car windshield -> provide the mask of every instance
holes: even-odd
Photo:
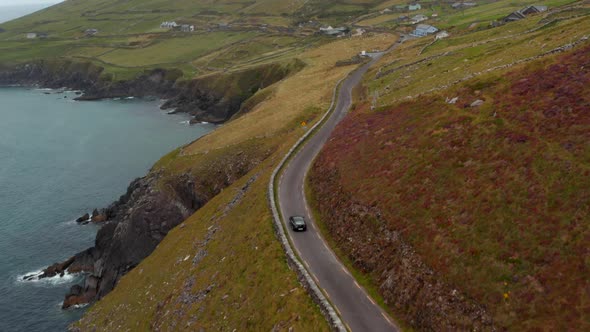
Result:
[[[293,219],[295,223],[295,224],[300,225],[304,225],[305,223],[303,218],[301,217],[294,217]]]

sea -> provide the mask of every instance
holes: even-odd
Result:
[[[0,88],[0,331],[64,331],[70,323],[80,318],[86,307],[62,311],[61,303],[68,289],[82,278],[78,275],[69,275],[31,282],[22,281],[22,276],[34,273],[55,262],[59,262],[93,245],[98,226],[76,224],[75,219],[95,208],[105,207],[125,192],[128,184],[135,178],[145,175],[153,164],[162,156],[176,148],[192,141],[213,130],[216,126],[209,124],[189,125],[187,115],[171,115],[159,109],[161,101],[154,99],[138,99],[128,98],[97,101],[73,101],[76,95],[73,91],[48,90],[16,87]]]

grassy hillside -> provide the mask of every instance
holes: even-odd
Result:
[[[335,61],[350,58],[362,48],[384,48],[395,42],[395,35],[383,34],[368,38],[341,40],[302,53],[300,58],[307,64],[304,69],[273,86],[261,101],[255,104],[248,114],[233,120],[206,136],[165,156],[154,167],[152,172],[162,174],[162,190],[166,190],[166,178],[189,173],[202,180],[204,187],[209,182],[201,176],[215,170],[219,163],[239,166],[235,158],[259,165],[244,177],[223,191],[167,236],[154,253],[124,277],[114,291],[92,306],[76,327],[82,330],[104,329],[131,330],[160,329],[165,330],[196,330],[202,329],[241,330],[270,330],[321,331],[328,330],[327,323],[288,267],[282,250],[274,234],[271,214],[268,206],[266,192],[271,171],[290,147],[306,129],[299,124],[304,120],[313,124],[330,104],[334,84],[354,67],[335,67]]]
[[[310,176],[316,207],[332,238],[357,269],[367,274],[390,307],[412,325],[420,329],[440,328],[457,329],[474,325],[471,303],[490,314],[497,328],[513,330],[587,330],[589,306],[587,294],[590,277],[590,258],[587,248],[589,239],[590,159],[589,136],[590,46],[584,38],[574,50],[562,55],[549,55],[522,63],[562,44],[579,40],[590,33],[587,16],[571,17],[562,12],[558,21],[542,26],[537,18],[450,39],[431,45],[416,59],[426,42],[409,43],[401,53],[390,55],[381,68],[383,76],[366,78],[369,91],[380,91],[379,108],[370,111],[370,98],[341,124],[315,164]]]
[[[298,28],[297,21],[313,19],[325,12],[329,16],[322,19],[323,23],[348,21],[357,11],[341,13],[338,8],[349,6],[361,8],[363,12],[383,1],[351,1],[311,2],[299,0],[281,1],[268,0],[246,1],[212,1],[208,0],[192,1],[185,0],[169,1],[68,0],[62,3],[13,21],[0,24],[0,65],[13,65],[38,59],[57,58],[93,63],[101,66],[121,79],[132,78],[143,70],[153,68],[174,68],[182,70],[186,78],[230,70],[245,66],[284,59],[300,52],[305,48],[318,43],[318,38],[311,36],[318,28]],[[182,32],[177,29],[159,28],[165,20],[194,26],[195,32]],[[26,39],[28,33],[45,34],[45,38]],[[91,36],[84,32],[89,29],[97,29],[97,33]]]
[[[93,306],[76,326],[82,330],[290,330],[328,330],[325,321],[289,269],[273,232],[265,190],[271,170],[305,129],[300,122],[314,123],[329,104],[334,84],[354,67],[335,67],[336,61],[349,59],[361,50],[383,49],[395,41],[394,35],[370,32],[379,30],[409,32],[414,26],[394,20],[403,15],[428,14],[427,23],[449,31],[452,37],[438,41],[428,37],[410,40],[382,59],[356,92],[358,109],[345,122],[312,173],[318,206],[335,243],[375,292],[380,292],[397,317],[420,329],[449,326],[449,330],[493,325],[517,330],[543,328],[561,330],[587,326],[588,253],[584,246],[587,241],[588,160],[587,137],[587,47],[562,58],[550,58],[553,51],[572,43],[581,44],[590,33],[590,7],[586,2],[566,0],[482,1],[474,8],[454,11],[447,2],[423,1],[421,11],[395,10],[402,0],[220,0],[126,0],[68,0],[61,4],[0,26],[0,69],[41,59],[99,72],[115,81],[128,80],[153,68],[178,69],[169,72],[182,74],[182,84],[201,82],[219,91],[254,93],[232,120],[212,133],[165,156],[151,170],[161,177],[160,190],[169,190],[167,180],[186,173],[199,180],[199,189],[212,195],[236,179],[221,184],[211,180],[222,178],[219,164],[231,169],[255,165],[249,173],[228,187],[167,236],[154,253],[124,277],[114,291]],[[489,22],[531,3],[550,6],[549,12],[492,29]],[[364,26],[369,32],[362,37],[337,39],[314,35],[320,25]],[[255,77],[243,77],[250,72],[273,76],[265,69],[299,65],[303,61],[305,68],[259,90]],[[159,28],[163,20],[196,26],[193,33]],[[26,39],[29,32],[46,33],[48,38]],[[478,98],[484,102],[480,107],[466,107]],[[86,29],[98,29],[96,36],[85,36]],[[458,97],[458,103],[446,104],[446,98]],[[339,227],[342,220],[355,227]],[[376,112],[369,110],[374,98]],[[523,63],[536,63],[523,70]]]

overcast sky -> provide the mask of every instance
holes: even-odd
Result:
[[[46,4],[53,4],[58,3],[64,1],[62,0],[0,0],[0,6],[12,6],[25,5]]]

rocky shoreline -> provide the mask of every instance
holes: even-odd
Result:
[[[78,253],[62,262],[55,263],[37,274],[24,276],[22,280],[35,280],[81,272],[86,275],[83,284],[74,285],[66,295],[62,307],[64,309],[93,302],[109,293],[123,276],[151,254],[171,229],[180,224],[219,192],[252,169],[261,160],[239,153],[213,162],[213,167],[197,177],[189,171],[173,176],[152,170],[144,177],[134,180],[128,187],[127,192],[109,206],[86,214],[75,220],[80,224],[96,223],[101,225],[96,237],[94,246]],[[208,89],[206,83],[200,81],[180,82],[181,73],[159,69],[151,70],[130,81],[112,82],[104,79],[101,68],[88,64],[81,65],[68,62],[63,62],[57,65],[41,62],[16,67],[10,70],[0,71],[0,86],[37,86],[45,88],[58,89],[65,87],[84,92],[75,100],[94,100],[112,98],[156,96],[168,100],[161,109],[174,109],[170,112],[181,112],[191,114],[194,122],[223,123],[240,111],[241,104],[260,89],[277,81],[289,74],[289,70],[278,71],[272,66],[263,68],[262,73],[245,72],[240,75],[252,76],[250,81],[246,80],[244,84],[250,85],[248,92],[228,97],[214,89]]]
[[[0,86],[36,86],[46,88],[59,89],[65,87],[83,92],[74,100],[89,101],[114,98],[137,97],[156,97],[167,101],[160,107],[173,113],[186,113],[192,116],[191,124],[203,122],[218,124],[225,122],[241,110],[242,104],[259,90],[273,84],[303,67],[303,63],[296,61],[287,65],[275,64],[263,65],[239,72],[219,75],[202,79],[185,80],[180,70],[158,68],[144,71],[131,80],[115,80],[111,74],[105,73],[104,68],[88,63],[79,63],[68,61],[39,61],[0,70]]]

